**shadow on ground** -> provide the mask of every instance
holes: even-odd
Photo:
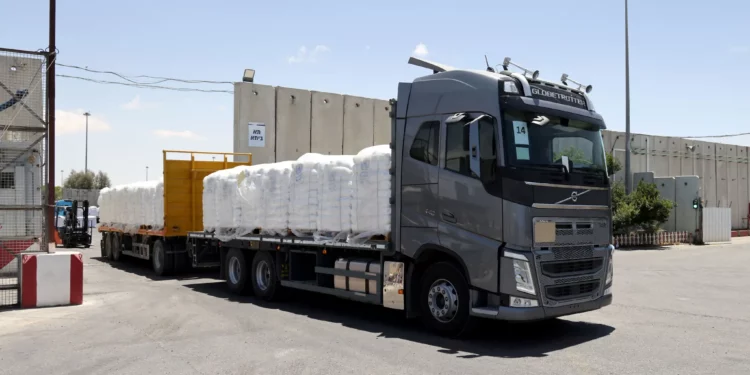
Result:
[[[234,302],[252,304],[261,308],[274,309],[329,322],[339,323],[346,327],[369,332],[380,333],[378,337],[407,340],[437,347],[439,352],[466,359],[485,357],[516,358],[529,357],[544,357],[549,353],[578,345],[607,336],[615,330],[612,326],[556,319],[548,321],[531,323],[510,323],[480,320],[480,325],[471,336],[461,340],[438,337],[426,331],[417,319],[405,320],[403,312],[365,304],[343,300],[330,296],[293,290],[285,290],[285,294],[280,302],[267,302],[251,296],[236,296],[228,291],[223,281],[191,284],[184,285],[197,292]]]
[[[126,256],[122,256],[119,261],[114,261],[101,257],[93,257],[90,259],[98,261],[115,269],[139,276],[148,278],[153,281],[172,280],[192,280],[218,277],[218,269],[193,269],[187,266],[184,271],[179,272],[172,276],[158,276],[153,272],[151,261]]]

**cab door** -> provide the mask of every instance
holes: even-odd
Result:
[[[444,117],[441,128],[441,146],[438,185],[439,214],[438,233],[440,245],[454,252],[463,260],[467,268],[471,285],[492,292],[497,292],[498,278],[498,253],[502,238],[502,199],[489,194],[484,187],[485,183],[497,178],[498,142],[497,121],[489,115],[460,113]]]

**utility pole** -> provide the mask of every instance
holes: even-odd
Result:
[[[88,173],[87,163],[88,147],[88,124],[89,116],[92,115],[88,112],[86,112],[82,115],[84,115],[86,119],[86,129],[85,134],[86,132],[85,139],[85,175],[89,174]]]
[[[47,226],[47,231],[42,249],[48,251],[48,242],[51,238],[55,230],[55,214],[54,210],[55,194],[55,106],[55,70],[56,48],[56,0],[50,0],[49,5],[49,43],[46,63],[48,64],[46,81],[47,85],[47,154],[47,172],[48,172],[46,208]]]
[[[629,76],[629,48],[628,25],[628,0],[625,0],[625,69],[626,91],[626,123],[625,156],[625,181],[626,193],[630,193],[632,191],[631,180],[632,179],[631,172],[631,143],[630,120],[630,99]]]

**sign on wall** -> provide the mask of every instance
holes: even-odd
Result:
[[[248,147],[265,147],[265,136],[266,128],[264,123],[250,122],[248,124]]]

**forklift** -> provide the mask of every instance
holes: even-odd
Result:
[[[56,222],[57,234],[55,241],[56,247],[73,248],[82,247],[87,248],[91,247],[93,229],[89,225],[88,215],[89,207],[89,203],[86,199],[82,203],[82,213],[83,219],[79,226],[77,215],[79,201],[74,200],[72,201],[58,201],[55,211],[57,218]]]

